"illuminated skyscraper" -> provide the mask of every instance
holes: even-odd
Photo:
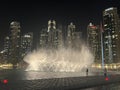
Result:
[[[48,34],[48,44],[49,48],[55,48],[56,46],[55,47],[56,35],[56,23],[53,19],[53,21],[49,20],[48,23],[48,32],[47,30]]]
[[[73,42],[75,29],[77,28],[75,26],[71,21],[70,25],[68,25],[67,38],[67,46],[69,47],[73,47]]]
[[[30,32],[26,34],[25,33],[22,37],[21,35],[21,54],[22,58],[27,54],[32,51],[33,41],[33,34],[34,33]]]
[[[47,45],[48,39],[48,35],[47,30],[48,29],[44,28],[40,31],[40,48],[47,48],[49,46]]]
[[[73,39],[72,43],[74,48],[79,49],[81,48],[82,41],[81,43],[82,37],[82,32],[78,31],[77,31],[75,32],[74,33]]]
[[[119,19],[117,11],[117,8],[113,7],[106,9],[103,11],[103,17],[104,31],[103,39],[104,41],[104,53],[105,63],[112,63],[119,62],[120,60],[120,54],[119,49],[120,51],[119,46],[119,38],[120,36],[118,36],[119,30],[120,29],[119,26],[120,22],[119,24]]]
[[[55,20],[51,21],[53,20],[49,20],[48,23],[48,32],[52,29],[56,29],[56,21]]]
[[[50,19],[48,22],[48,23],[47,38],[48,36],[47,42],[48,48],[58,48],[58,47],[62,45],[60,44],[61,42],[62,34],[62,30],[56,29],[56,21],[54,20],[51,21]]]
[[[100,31],[99,26],[96,26],[91,23],[90,23],[87,28],[87,44],[93,55],[94,55],[95,63],[100,63],[100,55],[101,53],[99,49],[100,49]]]
[[[56,37],[57,41],[56,39],[57,48],[59,48],[63,47],[63,34],[61,29],[57,29],[57,39]]]
[[[7,35],[7,37],[5,37],[4,42],[4,60],[6,60],[7,61],[9,57],[9,53],[10,45],[10,39]]]
[[[77,30],[75,25],[71,22],[69,26],[68,24],[67,30],[66,39],[66,43],[64,43],[68,46],[67,47],[76,49],[80,49],[81,47],[82,33],[83,32],[81,32],[78,30]]]
[[[9,62],[15,65],[16,64],[20,61],[20,27],[21,29],[20,24],[21,23],[14,21],[10,23],[10,28],[11,32],[10,39],[10,49],[9,53],[10,57]]]

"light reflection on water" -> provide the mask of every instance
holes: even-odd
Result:
[[[11,69],[9,70],[1,70],[0,72],[0,76],[1,78],[5,78],[17,80],[30,80],[39,79],[50,78],[54,78],[69,77],[73,77],[86,76],[86,72],[85,71],[81,72],[47,72],[33,71],[27,71],[16,69],[17,70]],[[95,75],[91,72],[89,72],[89,75]]]
[[[86,74],[82,72],[83,73],[79,72],[75,72],[77,73],[71,72],[66,72],[68,73],[64,72],[38,72],[34,71],[36,72],[32,71],[30,72],[25,72],[25,77],[26,75],[25,79],[30,80],[34,79],[38,79],[51,78],[55,78],[68,77],[72,77],[83,76]]]
[[[75,77],[86,76],[86,69],[82,69],[81,71],[77,72],[48,72],[34,71],[24,71],[24,78],[23,79],[31,80],[38,79],[51,78],[57,78],[70,77]],[[88,75],[91,76],[96,75],[96,73],[91,69],[89,69]]]

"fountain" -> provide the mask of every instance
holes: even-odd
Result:
[[[81,49],[62,48],[55,50],[51,50],[47,49],[49,50],[44,49],[34,50],[34,51],[29,53],[24,57],[24,61],[29,64],[26,70],[27,71],[36,71],[53,72],[78,72],[85,68],[86,66],[88,67],[93,63],[94,59],[92,54],[89,50],[85,45],[81,45]]]

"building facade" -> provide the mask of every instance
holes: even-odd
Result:
[[[100,31],[99,26],[96,26],[91,23],[90,23],[87,28],[87,44],[89,48],[94,56],[95,63],[100,63],[101,62],[100,58],[101,59],[100,57],[101,53],[100,47],[101,49],[100,44]]]
[[[9,58],[9,54],[10,46],[10,39],[7,35],[4,40],[4,60],[7,62]]]
[[[55,49],[62,47],[63,42],[63,38],[62,40],[63,37],[62,34],[62,30],[56,28],[56,21],[54,20],[49,20],[48,23],[48,29],[44,28],[40,31],[40,48],[44,48]]]
[[[67,33],[67,40],[66,38],[67,42],[67,47],[68,47],[72,48],[74,44],[73,41],[74,41],[74,37],[76,26],[71,22],[69,26],[68,24]]]
[[[55,20],[51,21],[53,20],[49,20],[48,23],[48,32],[47,30],[48,36],[48,47],[51,48],[57,48],[57,39],[58,41],[57,33],[58,33],[56,29],[56,21]]]
[[[44,49],[48,47],[47,43],[48,41],[48,37],[47,28],[42,28],[42,30],[40,32],[40,39],[39,44],[40,42],[40,48],[44,48]]]
[[[10,59],[9,57],[9,62],[15,65],[16,64],[20,61],[20,30],[21,26],[20,28],[20,23],[16,21],[14,21],[10,23],[10,28],[11,32],[10,37],[10,48],[9,53]]]
[[[103,11],[103,18],[104,32],[103,36],[104,48],[104,55],[105,63],[109,64],[119,62],[120,58],[120,52],[119,52],[120,50],[119,47],[120,49],[119,45],[120,41],[119,43],[119,36],[120,38],[119,33],[119,29],[120,31],[119,24],[120,24],[119,21],[119,17],[117,12],[117,8],[113,7],[106,9]]]
[[[72,46],[73,44],[73,48],[77,49],[81,49],[81,44],[83,44],[81,40],[82,40],[82,32],[78,31],[74,32],[74,34],[72,44],[73,42]]]
[[[27,54],[32,51],[33,43],[33,34],[34,33],[30,32],[28,33],[27,33],[22,36],[21,37],[21,56],[22,58]]]

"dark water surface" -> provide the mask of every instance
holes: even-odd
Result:
[[[20,69],[7,69],[9,70],[5,69],[7,70],[0,70],[0,79],[5,78],[11,80],[34,80],[39,79],[54,78],[69,77],[73,77],[86,76],[86,73],[84,72],[47,72],[33,71],[27,71]],[[91,73],[89,73],[89,75],[94,75]]]

